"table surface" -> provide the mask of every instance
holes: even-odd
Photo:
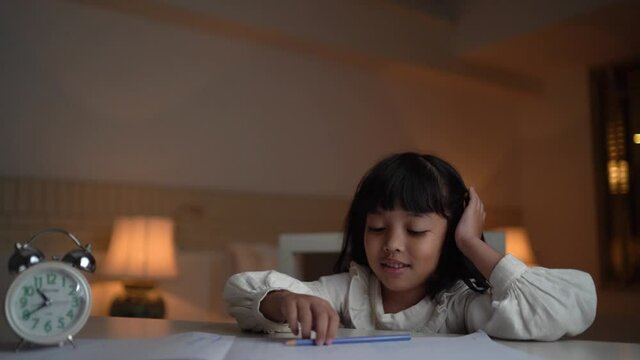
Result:
[[[184,332],[198,331],[243,337],[257,337],[266,335],[244,332],[240,331],[237,324],[148,319],[105,317],[91,317],[76,338],[144,338],[157,337]],[[569,340],[550,342],[514,341],[496,340],[501,344],[547,359],[625,359],[640,359],[640,344],[576,340]],[[339,336],[350,336],[365,335],[375,333],[385,333],[381,331],[368,331],[348,329],[339,329]],[[15,336],[2,330],[1,338],[5,349],[8,342],[18,343]],[[268,336],[291,337],[291,334],[277,334]],[[415,333],[414,336],[424,336],[424,334]]]

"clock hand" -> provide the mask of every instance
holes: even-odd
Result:
[[[49,305],[47,304],[49,303],[45,302],[41,304],[36,308],[30,311],[25,314],[26,318],[30,317],[31,315]]]
[[[26,316],[29,317],[36,312],[44,308],[45,307],[50,306],[52,303],[51,299],[46,296],[46,294],[38,288],[37,287],[36,291],[40,296],[43,300],[44,302],[42,303],[36,308],[26,313]]]
[[[48,304],[52,301],[38,288],[36,288],[36,290],[40,296],[45,302],[45,304]]]

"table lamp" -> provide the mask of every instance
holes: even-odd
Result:
[[[514,256],[529,266],[536,266],[536,261],[529,239],[527,231],[522,227],[517,227],[507,227],[503,229],[505,232],[505,252]]]
[[[171,218],[135,216],[136,217],[120,217],[115,220],[111,239],[102,272],[107,276],[123,280],[125,293],[117,297],[112,304],[110,310],[110,316],[163,318],[165,313],[165,305],[160,293],[154,288],[156,280],[175,277],[177,272],[173,234],[174,226]]]

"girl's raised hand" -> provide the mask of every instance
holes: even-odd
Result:
[[[469,202],[466,207],[456,229],[455,236],[456,243],[460,249],[462,247],[475,239],[480,239],[482,233],[484,222],[486,215],[483,204],[474,188],[470,186],[469,191]]]
[[[312,330],[316,332],[316,345],[330,344],[335,337],[340,320],[336,311],[329,302],[319,297],[308,295],[298,294],[287,291],[275,291],[268,294],[261,302],[260,309],[264,316],[273,321],[288,323],[290,328],[294,335],[298,335],[299,330],[303,338],[310,338]],[[300,325],[300,330],[298,327],[298,322]]]
[[[493,270],[503,255],[498,252],[481,240],[482,231],[486,214],[482,203],[474,188],[469,188],[469,192],[470,198],[469,203],[465,209],[456,229],[455,236],[456,245],[463,254],[470,260],[486,279],[489,279]]]

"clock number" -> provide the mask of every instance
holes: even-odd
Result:
[[[46,333],[49,333],[52,329],[51,320],[48,320],[44,325],[43,327]]]
[[[32,318],[33,324],[31,328],[31,329],[35,329],[37,325],[38,324],[40,319],[38,318]]]
[[[69,317],[69,319],[73,319],[74,315],[73,310],[70,309],[66,314],[67,317]]]
[[[56,277],[57,277],[55,273],[47,273],[46,278],[47,276],[47,284],[50,285],[54,285],[56,281]]]
[[[35,288],[37,288],[38,289],[42,287],[43,280],[41,276],[37,276],[35,277],[34,278],[34,282]]]
[[[58,324],[57,328],[60,329],[64,329],[65,326],[64,321],[65,319],[63,317],[59,317],[58,320]]]
[[[73,296],[77,291],[77,286],[74,284],[73,284],[69,286],[70,291],[69,291],[68,295],[71,296]]]
[[[28,299],[27,298],[23,296],[24,297],[21,297],[19,301],[20,305],[21,308],[27,307],[26,306],[28,302]]]
[[[28,309],[24,309],[22,313],[22,319],[26,321],[27,320],[29,320],[29,318],[31,314],[31,313]]]
[[[74,296],[73,299],[72,303],[72,307],[78,307],[80,304],[80,297]]]
[[[32,286],[23,286],[24,296],[30,296],[34,295],[35,291],[34,287]]]

